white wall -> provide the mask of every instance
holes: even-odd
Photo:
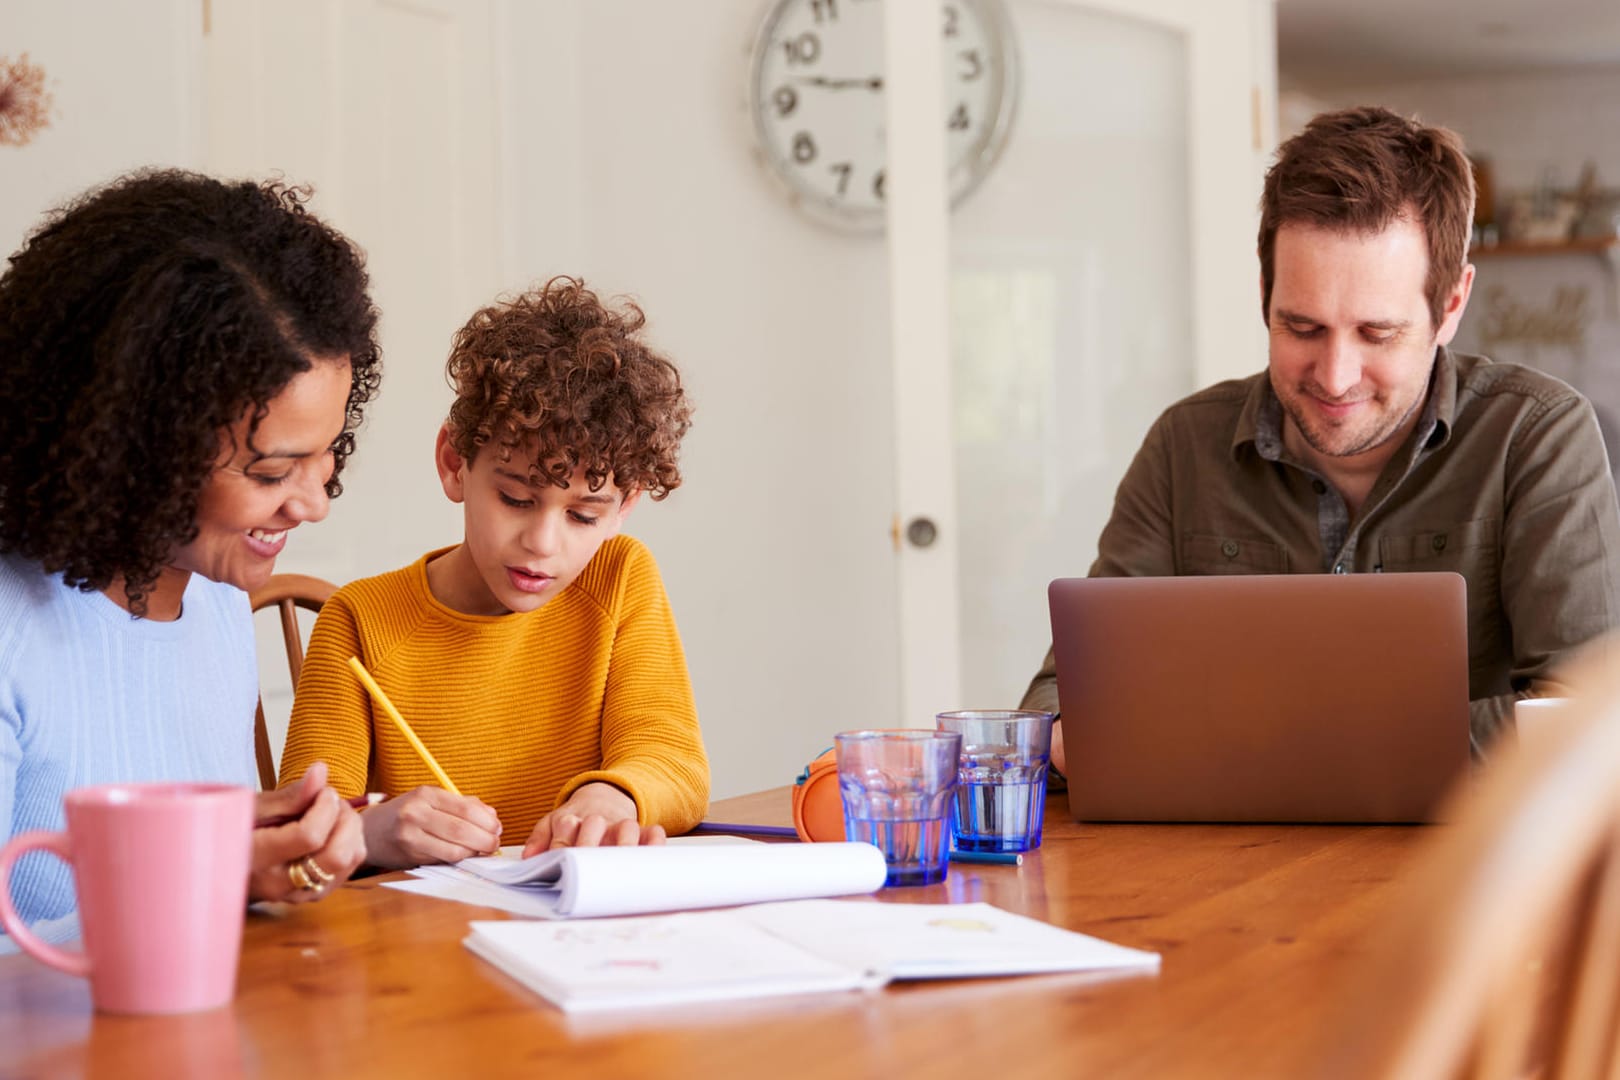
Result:
[[[1365,103],[1382,104],[1404,114],[1417,114],[1426,123],[1443,125],[1461,133],[1471,153],[1490,160],[1498,190],[1531,188],[1551,171],[1556,182],[1572,187],[1583,162],[1592,160],[1609,187],[1620,186],[1620,67],[1606,66],[1558,71],[1433,79],[1313,91],[1307,81],[1296,78],[1286,98],[1284,138],[1296,131],[1315,109]]]
[[[201,38],[201,10],[196,0],[146,0],[141,4],[106,4],[65,12],[60,0],[7,0],[0,8],[0,54],[13,58],[22,53],[46,72],[46,86],[54,101],[50,125],[25,147],[0,146],[0,244],[8,255],[40,221],[43,213],[86,189],[136,167],[148,165],[197,166],[200,152],[200,110],[198,104],[198,60]]]

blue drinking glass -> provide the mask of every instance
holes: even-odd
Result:
[[[935,719],[939,729],[962,737],[953,829],[956,849],[966,852],[1025,852],[1041,844],[1047,774],[1049,768],[1052,713],[1026,710],[978,710],[939,713]]]

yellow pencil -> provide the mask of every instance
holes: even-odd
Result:
[[[444,771],[357,657],[351,657],[348,662],[357,677],[386,713],[433,774],[442,788],[457,796],[462,794]]]

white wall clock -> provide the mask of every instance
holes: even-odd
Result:
[[[881,230],[884,223],[885,137],[883,0],[772,0],[756,37],[750,64],[749,109],[764,163],[785,186],[793,203],[817,221],[850,230]],[[953,205],[984,179],[1007,140],[1016,104],[1018,80],[1016,49],[1007,15],[1000,0],[945,0],[940,6],[944,80],[941,121],[947,128],[948,187]]]

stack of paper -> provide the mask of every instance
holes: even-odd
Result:
[[[474,921],[465,946],[569,1012],[876,987],[890,980],[1081,971],[1157,972],[1159,955],[1118,946],[979,903],[948,905],[891,904],[859,901],[811,900],[749,906],[732,910],[556,923]]]
[[[576,918],[672,911],[772,901],[871,893],[883,886],[887,870],[881,851],[865,843],[771,844],[744,843],[672,844],[661,846],[554,849],[523,861],[507,855],[466,859],[452,866],[427,866],[411,871],[417,880],[385,883],[388,887],[543,918]]]

